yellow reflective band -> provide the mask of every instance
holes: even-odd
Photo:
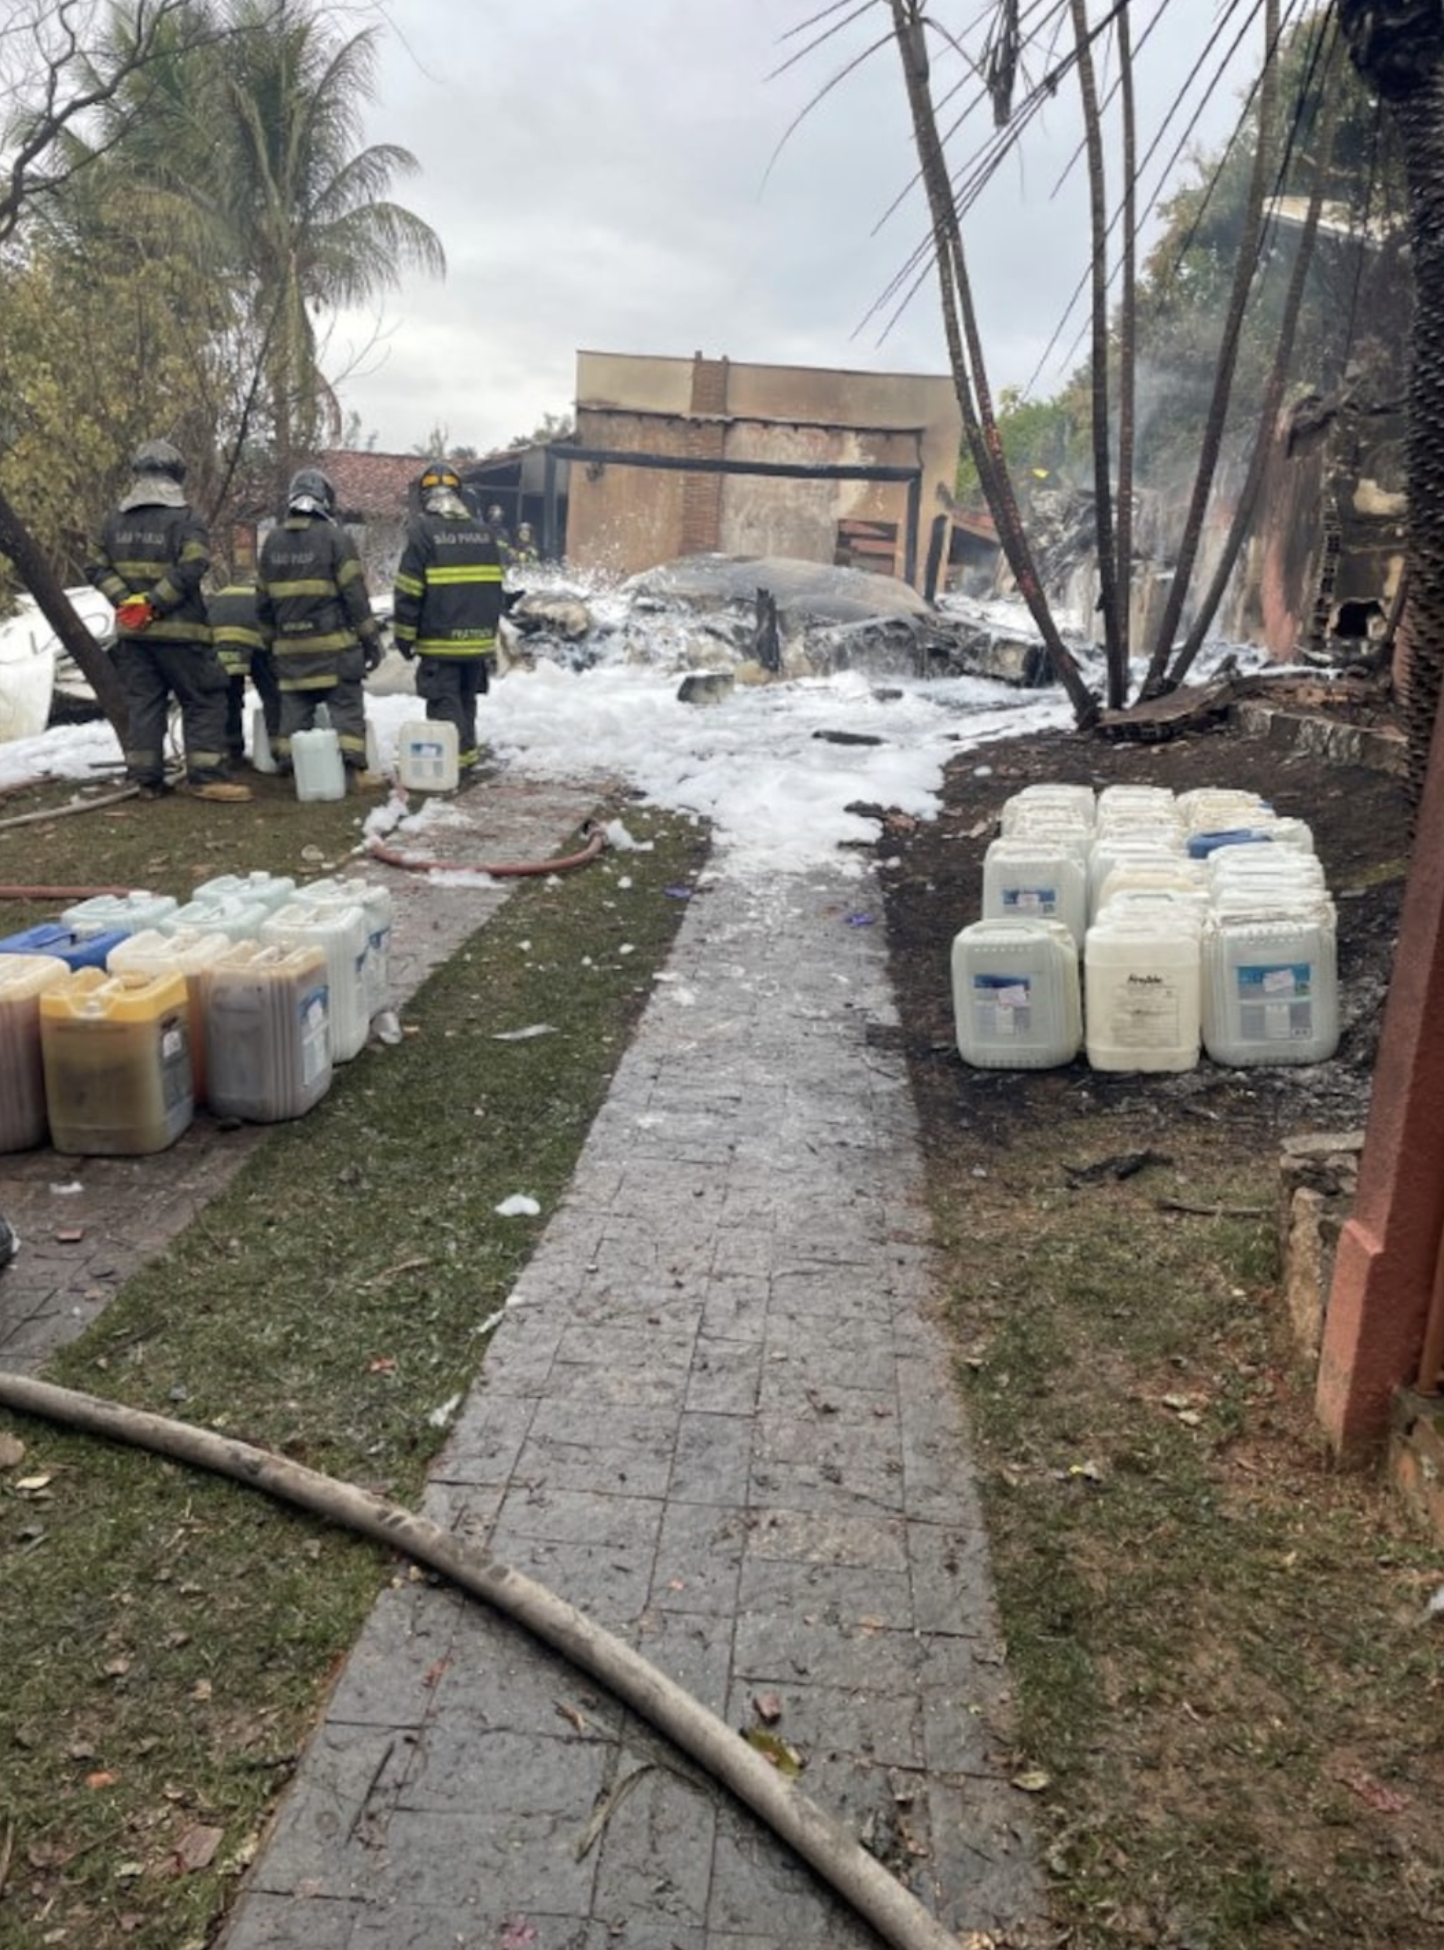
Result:
[[[474,565],[445,567],[433,564],[427,571],[427,581],[430,586],[470,584],[494,582],[498,583],[503,580],[504,572],[500,565]]]
[[[336,593],[334,584],[328,579],[315,578],[271,583],[267,592],[274,601],[303,596],[328,596]]]

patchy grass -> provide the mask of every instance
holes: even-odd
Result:
[[[1170,1158],[1127,1179],[1068,1185],[1080,1132],[1036,1126],[979,1180],[960,1160],[933,1159],[932,1192],[954,1270],[950,1306],[975,1436],[1015,1699],[1021,1764],[1048,1778],[1040,1797],[1060,1940],[1078,1950],[1279,1950],[1302,1943],[1419,1946],[1444,1942],[1444,1852],[1436,1817],[1444,1775],[1437,1640],[1421,1622],[1441,1561],[1375,1479],[1334,1470],[1279,1321],[1275,1215],[1257,1164],[1215,1133],[1195,1142],[1171,1132]],[[1165,1197],[1242,1216],[1203,1217],[1161,1209]]]
[[[119,778],[80,788],[67,781],[48,781],[0,795],[0,843],[6,854],[3,878],[7,885],[142,888],[188,900],[198,883],[222,874],[256,869],[310,879],[343,861],[358,842],[361,822],[380,794],[355,795],[337,802],[308,802],[301,818],[292,785],[276,777],[247,773],[244,780],[253,790],[253,802],[220,807],[177,794],[152,803],[129,799],[74,815],[62,810],[80,799],[98,799],[119,788]],[[0,902],[0,934],[16,933],[58,912],[55,899]]]
[[[46,1377],[234,1434],[414,1505],[443,1431],[432,1416],[475,1378],[495,1314],[560,1194],[684,911],[665,891],[692,880],[706,845],[697,828],[628,809],[628,829],[654,849],[610,857],[555,884],[531,879],[406,1008],[414,1036],[349,1064],[308,1118],[275,1129],[199,1220],[129,1282],[94,1327],[50,1364]],[[43,1943],[178,1950],[207,1943],[337,1669],[394,1562],[373,1547],[220,1481],[11,1416],[0,1429],[25,1440],[25,1458],[0,1474],[0,1861],[0,1947],[19,1950]],[[89,834],[103,814],[39,825],[26,873],[177,889],[204,851],[204,874],[245,866],[295,871],[298,823],[274,812],[163,801]],[[306,842],[344,853],[359,813],[355,803],[307,809]],[[539,1200],[540,1218],[500,1218],[494,1207],[515,1191]],[[495,1032],[544,1021],[555,1033],[500,1043]]]

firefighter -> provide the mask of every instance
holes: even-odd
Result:
[[[201,586],[210,561],[207,529],[185,499],[186,461],[168,440],[143,441],[132,458],[132,484],[105,522],[87,578],[115,605],[116,637],[112,657],[127,699],[129,719],[125,753],[126,772],[145,798],[158,798],[171,789],[165,777],[165,742],[172,697],[179,703],[185,756],[185,792],[217,802],[250,800],[249,789],[228,780],[225,742],[226,680],[212,643]]]
[[[379,628],[370,606],[361,560],[351,536],[335,515],[335,491],[327,475],[309,466],[295,473],[288,488],[286,518],[267,535],[261,550],[257,591],[257,620],[262,638],[272,651],[280,697],[278,733],[272,747],[279,771],[291,770],[291,740],[297,732],[314,727],[318,707],[325,704],[351,784],[358,785],[366,773],[366,730],[363,681],[383,657]]]
[[[539,560],[539,553],[532,524],[524,521],[518,524],[510,553],[512,563],[518,566],[536,564]]]
[[[510,532],[506,524],[505,515],[501,504],[494,502],[487,507],[485,516],[486,524],[500,551],[504,564],[509,558],[512,545]]]
[[[232,764],[245,759],[244,718],[246,683],[250,678],[261,701],[267,739],[273,746],[279,735],[280,701],[273,656],[261,632],[257,616],[257,594],[253,579],[237,577],[208,599],[208,617],[217,654],[228,681],[226,712],[226,744]]]
[[[473,771],[479,758],[475,715],[479,696],[488,690],[503,602],[504,557],[489,522],[479,522],[466,505],[457,473],[445,460],[428,463],[417,484],[418,512],[409,522],[394,585],[394,631],[398,649],[406,659],[420,658],[415,691],[426,703],[427,719],[452,723],[457,729],[459,766],[463,776]]]

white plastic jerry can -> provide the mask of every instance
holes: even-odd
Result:
[[[297,799],[304,801],[331,801],[343,799],[346,792],[345,769],[340,751],[338,734],[331,725],[328,707],[323,704],[317,708],[314,728],[295,732],[290,740]]]
[[[402,723],[397,736],[397,774],[400,784],[406,789],[427,792],[455,791],[459,781],[459,744],[456,726],[446,721],[413,720]]]

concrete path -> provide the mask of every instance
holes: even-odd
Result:
[[[672,957],[562,1199],[499,1322],[482,1372],[433,1471],[425,1511],[585,1610],[739,1730],[778,1707],[775,1731],[806,1759],[801,1788],[866,1841],[966,1943],[1023,1942],[1042,1905],[1026,1798],[1008,1782],[1007,1691],[975,1486],[945,1339],[932,1318],[934,1279],[913,1117],[887,983],[881,909],[869,886],[837,872],[749,887],[715,874],[694,896]],[[234,1909],[222,1950],[866,1950],[878,1942],[749,1814],[562,1659],[450,1589],[402,1576],[379,1600]],[[448,951],[484,914],[421,884],[397,933],[421,959]],[[0,1281],[0,1361],[44,1338],[9,1319],[9,1297]],[[570,803],[531,858],[557,846],[583,812]],[[202,1197],[211,1149],[196,1152],[193,1197]],[[482,825],[500,815],[500,792],[476,809]]]
[[[755,1700],[776,1695],[779,1733],[807,1759],[802,1787],[900,1869],[927,1905],[959,1931],[997,1931],[1032,1917],[1039,1902],[1023,1795],[1007,1784],[1006,1745],[995,1736],[1006,1693],[977,1499],[944,1342],[930,1318],[933,1268],[905,1070],[891,1043],[882,929],[853,924],[858,907],[882,918],[865,885],[826,876],[754,890],[717,878],[694,898],[669,967],[589,1137],[573,1181],[512,1297],[475,1388],[434,1471],[425,1511],[581,1607],[737,1728],[756,1723]],[[539,1950],[857,1950],[876,1942],[757,1823],[558,1657],[446,1590],[403,1580],[383,1597],[349,1663],[225,1939],[225,1950],[431,1950],[533,1945]],[[588,1849],[589,1823],[608,1804],[612,1813]]]

